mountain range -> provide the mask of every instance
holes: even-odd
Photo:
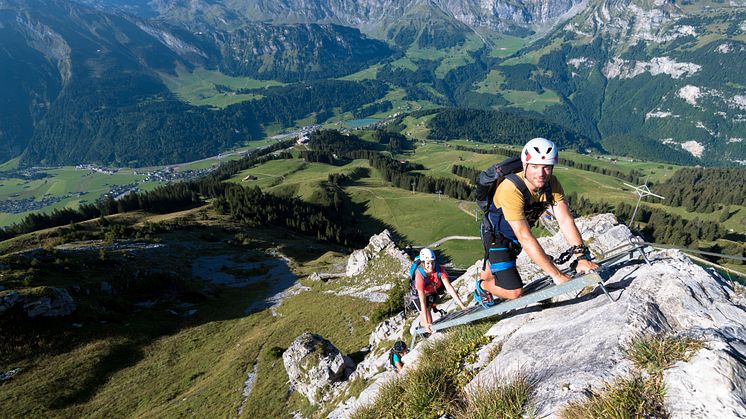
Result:
[[[239,2],[171,1],[133,2],[85,0],[80,3],[57,0],[1,0],[0,11],[0,83],[6,92],[0,100],[0,160],[21,156],[21,165],[94,163],[138,165],[179,162],[203,157],[265,135],[268,126],[290,127],[311,118],[318,122],[385,100],[384,96],[404,92],[402,100],[437,106],[506,110],[553,122],[613,153],[683,164],[728,165],[746,164],[746,93],[746,68],[746,7],[708,2],[590,0],[586,1],[366,0],[304,0]],[[247,91],[254,99],[220,109],[189,104],[168,87],[166,80],[203,68],[228,76],[290,83],[282,88]],[[300,107],[295,99],[304,89],[323,79],[333,94],[317,89]],[[368,69],[371,75],[344,82],[337,78]],[[504,53],[509,42],[525,45],[511,54]],[[347,91],[352,97],[333,103]]]

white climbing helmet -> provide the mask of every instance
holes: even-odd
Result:
[[[419,255],[420,261],[424,262],[425,261],[434,261],[436,258],[434,252],[428,248],[424,248],[420,251]]]
[[[553,142],[543,138],[533,138],[525,145],[521,153],[521,160],[523,164],[554,165],[556,165],[558,161],[558,154],[556,146]]]

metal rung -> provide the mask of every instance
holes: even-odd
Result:
[[[513,300],[506,301],[486,309],[478,305],[470,307],[464,310],[453,312],[439,319],[431,325],[433,331],[443,330],[455,326],[471,323],[482,319],[499,315],[514,310],[526,307],[535,303],[563,294],[581,290],[586,287],[594,285],[600,285],[607,296],[613,301],[603,285],[603,280],[597,271],[576,277],[565,283],[558,285],[554,285],[550,277],[546,276],[535,280],[524,286],[524,290],[531,292]],[[599,261],[599,271],[606,270],[613,266],[626,261],[636,259],[635,253],[639,252],[648,264],[646,252],[651,248],[643,243],[630,243],[613,250],[621,252]],[[417,327],[413,342],[417,335],[427,332],[423,327]],[[570,269],[566,269],[562,272],[567,273]]]
[[[437,331],[456,326],[470,323],[484,318],[491,317],[517,309],[563,294],[579,290],[591,285],[594,285],[602,281],[600,276],[595,272],[578,277],[567,282],[550,288],[532,293],[514,300],[506,301],[495,306],[485,309],[479,306],[474,306],[466,310],[471,312],[465,315],[450,319],[446,318],[433,323],[431,327],[433,331]],[[419,334],[426,332],[426,328],[418,327],[416,331]],[[475,309],[472,313],[471,309]]]

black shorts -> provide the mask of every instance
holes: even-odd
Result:
[[[522,288],[523,284],[516,266],[516,258],[520,250],[516,250],[515,245],[511,246],[507,243],[498,243],[490,242],[490,238],[484,237],[489,235],[483,235],[483,243],[490,265],[490,270],[497,286],[507,290],[513,290]],[[507,239],[502,240],[507,242]]]
[[[440,287],[436,289],[436,293],[432,294],[426,294],[426,303],[428,307],[430,307],[435,304],[438,299],[443,295],[445,291],[445,286],[441,281]],[[417,311],[421,311],[418,293],[414,292],[411,295],[410,300],[413,306]]]

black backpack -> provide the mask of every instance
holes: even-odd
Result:
[[[538,210],[530,204],[530,194],[528,188],[523,180],[515,174],[523,171],[523,166],[520,156],[514,156],[506,159],[489,167],[480,174],[476,187],[475,193],[477,205],[484,215],[482,225],[482,234],[488,233],[494,236],[496,233],[494,227],[489,219],[489,211],[497,188],[504,179],[511,181],[521,193],[524,199],[524,209],[526,212]],[[544,208],[553,205],[553,197],[550,184],[548,181],[544,191],[549,201],[544,203],[539,203],[539,206]]]
[[[511,157],[493,165],[480,173],[475,192],[476,202],[480,210],[484,213],[488,212],[498,185],[510,174],[514,174],[523,171],[523,166],[520,157]],[[517,183],[516,185],[523,194],[525,188],[524,198],[528,192],[525,184],[518,179],[519,183],[523,184],[523,189]]]

